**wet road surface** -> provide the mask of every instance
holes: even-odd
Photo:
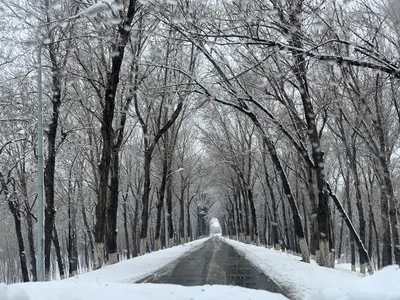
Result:
[[[138,282],[176,284],[185,286],[208,285],[212,285],[216,284],[223,285],[234,285],[249,288],[265,290],[276,293],[280,293],[287,296],[286,291],[264,274],[253,266],[244,258],[231,246],[223,242],[218,237],[214,237],[202,244],[200,248],[186,255],[173,265],[160,270],[152,275],[147,277]]]

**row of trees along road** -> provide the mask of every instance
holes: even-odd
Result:
[[[202,1],[180,0],[175,2],[126,0],[104,1],[109,9],[69,22],[70,18],[91,7],[92,2],[68,0],[13,1],[1,0],[0,100],[0,229],[0,280],[8,282],[36,280],[35,235],[37,224],[36,165],[37,151],[36,52],[41,40],[45,42],[43,53],[45,142],[45,271],[47,279],[68,276],[206,235],[210,218],[217,216],[225,233],[241,240],[298,253],[306,263],[313,256],[321,266],[333,267],[336,260],[351,263],[354,270],[358,260],[362,273],[400,262],[398,226],[399,126],[399,40],[400,6],[396,0],[336,0]],[[60,25],[49,33],[54,24]]]

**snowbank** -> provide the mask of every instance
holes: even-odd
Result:
[[[365,300],[400,300],[400,270],[398,266],[390,266],[376,272],[371,276],[366,277],[354,283],[352,282],[334,282],[331,287],[313,293],[305,299],[309,300],[356,300],[360,299]]]
[[[221,238],[231,245],[255,266],[262,271],[285,289],[289,291],[292,299],[304,299],[313,292],[346,282],[354,284],[361,280],[361,277],[354,273],[347,272],[318,266],[315,262],[310,264],[302,262],[300,257],[292,255],[279,251],[242,243],[225,238]],[[324,298],[311,298],[322,300]]]
[[[133,284],[137,281],[170,264],[182,255],[195,250],[209,238],[205,238],[193,242],[148,254],[97,270],[60,281],[33,283],[24,283],[9,285],[0,284],[0,300],[108,300],[112,299],[127,300],[211,300],[231,299],[240,300],[286,300],[284,296],[257,290],[249,290],[244,288],[231,286],[217,286],[185,287],[177,285]]]
[[[0,286],[0,291],[3,289],[3,294],[0,293],[0,300],[107,300],[113,299],[124,300],[190,300],[219,300],[224,299],[247,300],[288,300],[285,297],[259,290],[251,290],[243,288],[231,286],[206,286],[186,287],[175,285],[164,284],[160,285],[154,284],[143,284],[113,283],[109,284],[103,283],[84,283],[68,281],[52,281],[54,282],[37,283],[17,284],[9,286]],[[4,287],[7,292],[4,294]]]
[[[291,298],[309,300],[400,300],[400,270],[398,266],[391,266],[376,272],[372,276],[362,277],[357,274],[348,270],[340,270],[321,267],[317,265],[314,260],[311,264],[301,262],[301,258],[278,251],[241,243],[229,239],[223,238],[223,240],[232,245],[254,265],[282,286],[290,291]],[[342,265],[340,268],[347,267]]]
[[[64,280],[70,281],[89,282],[97,282],[108,283],[112,282],[116,283],[127,282],[133,283],[148,276],[159,269],[164,267],[177,259],[181,256],[186,254],[190,251],[196,250],[197,247],[210,238],[200,239],[192,242],[166,249],[154,252],[118,263],[113,265],[106,266],[98,270],[86,273],[69,278]]]

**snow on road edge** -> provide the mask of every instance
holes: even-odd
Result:
[[[113,265],[106,266],[98,270],[81,274],[64,280],[69,280],[83,282],[92,281],[99,282],[128,282],[133,283],[146,277],[190,252],[195,250],[206,241],[210,238],[209,237],[190,242],[185,244],[139,256],[132,259],[126,260]]]
[[[284,288],[288,290],[292,299],[304,299],[314,292],[322,289],[326,289],[334,285],[343,282],[354,284],[361,280],[361,277],[356,274],[328,268],[321,267],[313,263],[310,264],[301,262],[301,258],[290,254],[262,247],[246,244],[229,239],[221,237],[223,241],[231,245],[242,255],[247,259],[256,267]]]

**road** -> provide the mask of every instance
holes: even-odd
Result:
[[[166,267],[138,282],[178,284],[185,286],[208,285],[234,285],[249,288],[265,290],[276,293],[280,293],[287,296],[285,290],[260,271],[253,266],[244,258],[231,246],[225,243],[217,237],[213,237],[201,245],[200,248],[188,254],[172,265]]]

